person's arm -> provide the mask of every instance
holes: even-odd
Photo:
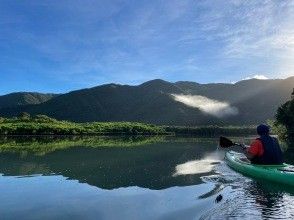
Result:
[[[243,151],[246,157],[250,160],[254,158],[256,156],[250,152],[249,149],[251,146],[245,145],[244,143],[243,147]]]
[[[244,153],[246,157],[250,160],[252,160],[256,155],[253,154],[249,151],[248,151],[250,147],[250,145],[248,148],[244,150]]]
[[[245,156],[250,160],[251,160],[255,157],[261,156],[263,153],[263,149],[262,144],[260,140],[257,140],[253,141],[251,145],[247,147],[244,151]]]

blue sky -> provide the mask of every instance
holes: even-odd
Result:
[[[202,83],[217,82],[233,82],[257,75],[262,78],[284,78],[294,74],[294,1],[290,0],[277,1],[273,0],[213,0],[209,1],[197,0],[69,0],[30,0],[26,1],[6,0],[0,0],[0,94],[19,91],[61,92],[108,83],[133,84],[138,84],[151,79],[159,78],[173,82],[183,80],[194,81]]]

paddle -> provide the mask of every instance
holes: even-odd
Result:
[[[225,137],[221,136],[219,140],[219,146],[223,148],[228,148],[234,146],[238,146],[243,147],[243,145],[239,143],[235,143],[233,142],[229,139]]]

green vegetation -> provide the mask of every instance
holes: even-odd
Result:
[[[281,138],[283,138],[291,142],[294,142],[294,99],[291,99],[293,100],[287,102],[280,107],[278,108],[276,116],[275,127],[279,132]]]
[[[13,117],[17,116],[22,112],[29,112],[31,115],[42,114],[61,120],[73,121],[77,122],[108,121],[123,121],[140,122],[161,125],[193,126],[198,125],[237,125],[241,126],[258,124],[268,119],[273,119],[277,109],[289,96],[289,92],[292,88],[294,84],[294,77],[282,80],[258,80],[254,79],[242,81],[232,84],[225,84],[221,83],[211,84],[201,84],[185,81],[172,83],[161,80],[152,80],[137,86],[132,86],[112,84],[98,86],[92,88],[79,90],[60,95],[49,95],[44,94],[37,98],[36,94],[11,94],[4,96],[0,96],[0,115],[4,117]],[[238,115],[223,118],[219,118],[205,113],[197,108],[193,108],[175,100],[171,94],[181,94],[200,95],[208,98],[231,103],[238,109]]]
[[[24,157],[30,154],[41,156],[54,152],[54,151],[63,150],[75,147],[98,148],[106,148],[112,147],[123,148],[136,147],[143,146],[156,143],[169,143],[167,142],[176,143],[192,143],[194,144],[200,141],[202,143],[216,143],[217,140],[209,138],[193,138],[179,137],[175,138],[170,136],[166,136],[160,135],[162,136],[0,136],[0,153],[18,153]]]
[[[74,147],[81,147],[79,146],[95,148],[100,147],[135,147],[158,142],[165,140],[165,136],[118,136],[114,137],[106,136],[20,136],[16,137],[8,136],[2,136],[0,139],[0,153],[8,152],[11,153],[19,153],[24,156],[28,154],[32,154],[40,156],[53,152],[57,150],[62,150]]]
[[[45,94],[33,92],[19,92],[17,93],[13,93],[1,96],[0,97],[0,109],[3,108],[7,108],[28,105],[34,105],[42,103],[47,101],[53,98],[59,96],[55,94]]]
[[[271,129],[271,133],[272,133],[276,135],[278,135],[279,139],[282,141],[288,140],[287,139],[287,130],[284,125],[283,125],[279,123],[275,120],[268,120],[267,123],[270,127]]]
[[[158,126],[150,124],[131,122],[101,122],[81,123],[77,123],[66,121],[59,121],[44,115],[36,115],[35,117],[31,117],[28,113],[24,112],[17,118],[6,119],[8,118],[0,118],[0,135],[164,135],[168,134],[185,135],[210,136],[225,135],[255,135],[255,126],[245,127],[239,127],[235,126],[223,127],[214,126],[190,127],[168,126]]]
[[[116,134],[139,135],[147,135],[168,134],[163,128],[153,125],[140,123],[120,122],[103,122],[81,123],[77,123],[65,121],[59,121],[44,115],[38,115],[34,117],[30,117],[29,113],[21,113],[18,118],[13,118],[9,119],[5,118],[0,118],[0,134],[3,135],[95,135]]]

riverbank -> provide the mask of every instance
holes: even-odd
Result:
[[[0,118],[0,135],[189,135],[206,136],[229,135],[255,135],[255,127],[253,126],[242,127],[232,126],[204,126],[192,127],[170,126],[163,126],[134,122],[100,122],[78,123],[67,121],[61,121],[42,115],[38,115],[34,117],[10,118]]]
[[[169,134],[164,129],[158,126],[147,124],[131,122],[100,122],[82,123],[78,123],[66,121],[60,121],[43,115],[39,115],[32,118],[31,117],[21,118],[2,118],[0,121],[0,135],[125,135],[123,134],[132,135],[164,135]]]

